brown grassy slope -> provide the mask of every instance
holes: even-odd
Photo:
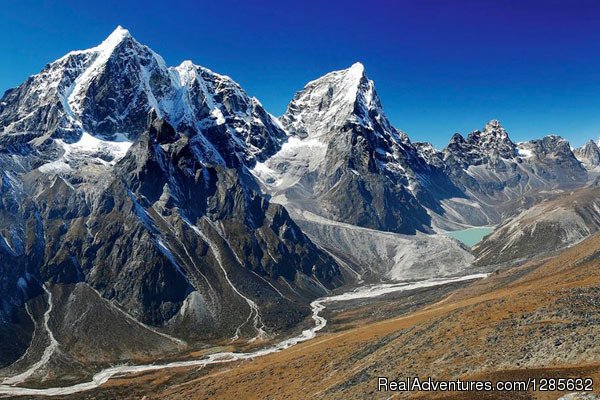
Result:
[[[211,367],[201,370],[162,371],[132,379],[114,380],[93,396],[112,393],[127,394],[151,393],[147,398],[176,399],[200,399],[211,398],[234,399],[350,399],[398,397],[484,399],[538,398],[555,400],[559,393],[430,394],[378,393],[375,388],[378,375],[393,378],[413,377],[506,379],[534,377],[591,376],[595,378],[597,391],[600,387],[600,234],[552,258],[528,264],[500,273],[456,291],[441,301],[406,315],[378,322],[368,322],[369,306],[338,315],[331,321],[353,319],[355,328],[343,331],[327,333],[283,352],[245,362]]]

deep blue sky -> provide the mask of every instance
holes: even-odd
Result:
[[[413,140],[427,140],[442,148],[454,132],[468,133],[493,118],[500,119],[515,141],[525,140],[551,133],[561,134],[576,145],[600,135],[600,0],[493,1],[456,0],[358,1],[214,1],[149,0],[143,3],[108,0],[98,1],[30,1],[6,2],[0,9],[0,92],[14,86],[69,50],[93,47],[120,24],[130,30],[134,37],[162,55],[170,66],[187,59],[232,77],[276,115],[280,115],[295,92],[307,82],[329,71],[347,67],[357,60],[363,62],[370,78],[374,80],[387,114],[395,125],[408,133]]]

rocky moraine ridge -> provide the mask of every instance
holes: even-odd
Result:
[[[183,346],[213,340],[255,340],[268,338],[294,327],[310,313],[309,302],[368,274],[373,280],[391,277],[358,257],[341,259],[343,235],[347,240],[385,234],[390,242],[401,240],[449,248],[448,259],[456,262],[452,274],[469,263],[469,253],[456,243],[425,234],[472,225],[492,225],[540,200],[546,191],[582,187],[597,179],[600,151],[594,141],[573,152],[567,142],[556,135],[516,145],[497,120],[465,137],[456,134],[441,152],[426,143],[415,143],[388,121],[374,86],[360,63],[311,81],[295,95],[283,117],[275,118],[232,79],[187,61],[176,67],[167,67],[163,59],[120,27],[96,48],[68,53],[5,94],[0,101],[0,285],[0,364],[3,377],[21,373],[22,381],[49,379],[68,365],[102,364],[176,351]],[[111,322],[100,333],[90,310]],[[124,339],[126,329],[134,329],[149,340]],[[421,264],[410,273],[425,276],[434,273]],[[43,353],[43,363],[28,369],[37,353]],[[379,250],[369,245],[362,255]],[[403,261],[399,254],[392,254],[395,263]]]

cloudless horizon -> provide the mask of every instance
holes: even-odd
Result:
[[[600,2],[589,0],[478,1],[474,0],[440,1],[308,1],[300,2],[250,1],[243,2],[165,1],[149,0],[142,5],[114,0],[80,2],[76,1],[26,0],[1,7],[0,17],[3,33],[0,43],[0,92],[15,87],[67,52],[96,46],[119,25],[129,30],[136,39],[161,55],[169,65],[177,65],[187,59],[233,78],[251,95],[257,97],[271,114],[281,115],[294,94],[308,82],[330,71],[346,68],[357,61],[362,62],[370,79],[374,80],[385,111],[395,127],[406,132],[413,141],[429,141],[439,148],[444,147],[454,132],[465,134],[483,127],[490,118],[500,120],[514,141],[526,141],[552,133],[564,136],[575,147],[600,136]]]

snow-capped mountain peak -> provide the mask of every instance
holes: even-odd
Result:
[[[146,112],[153,108],[160,113],[163,108],[160,102],[170,90],[172,85],[169,73],[163,59],[157,54],[134,39],[127,30],[119,26],[99,45],[86,50],[73,51],[46,66],[41,72],[31,77],[22,85],[6,94],[2,100],[7,104],[0,112],[0,125],[8,132],[30,131],[42,134],[48,133],[71,142],[76,141],[85,131],[94,136],[111,139],[118,133],[134,138],[144,130]]]
[[[178,67],[167,67],[161,56],[135,40],[127,30],[119,26],[99,45],[86,50],[73,51],[47,66],[16,89],[8,92],[0,101],[0,129],[6,132],[35,132],[41,136],[50,135],[67,143],[76,143],[85,133],[104,141],[112,141],[118,138],[133,141],[144,131],[148,112],[154,110],[160,118],[166,119],[178,129],[198,137],[194,140],[204,161],[223,164],[253,163],[254,159],[277,150],[286,135],[276,119],[266,112],[259,102],[252,100],[238,84],[230,78],[185,60]]]
[[[197,66],[190,60],[185,60],[178,66],[173,68],[177,73],[181,86],[186,85],[193,81],[197,78]]]
[[[355,62],[354,64],[345,71],[349,71],[348,72],[355,75],[356,76],[362,76],[364,73],[365,69],[364,65],[360,62]]]
[[[93,62],[76,79],[73,87],[67,98],[68,107],[67,112],[71,112],[84,119],[83,115],[90,106],[86,101],[101,87],[96,85],[102,80],[111,81],[116,74],[115,84],[121,87],[124,92],[130,91],[132,95],[129,99],[134,101],[140,96],[145,97],[145,101],[160,114],[163,107],[159,105],[153,89],[154,83],[150,80],[159,75],[168,76],[166,66],[162,57],[133,39],[128,30],[118,26],[100,45],[87,51],[95,55]],[[103,116],[109,119],[125,119],[129,110],[128,104],[123,103],[119,108],[120,114]],[[170,85],[167,78],[161,84],[166,88]],[[111,131],[119,125],[117,121],[113,121],[114,128],[108,128]],[[128,76],[123,76],[123,68]],[[131,86],[126,82],[131,79]],[[114,132],[106,132],[110,134]]]
[[[303,90],[296,93],[285,114],[281,119],[283,124],[288,127],[291,133],[301,137],[318,138],[334,127],[342,127],[353,116],[357,99],[370,100],[364,96],[359,96],[359,91],[366,90],[369,82],[366,77],[364,67],[361,63],[355,63],[350,68],[331,72],[306,84]]]
[[[306,84],[305,89],[310,88],[315,88],[329,84],[326,86],[335,86],[337,94],[345,95],[347,100],[350,102],[354,101],[361,79],[366,77],[365,69],[363,64],[357,61],[348,68],[330,72],[325,75]]]
[[[115,29],[97,48],[97,50],[109,49],[113,49],[121,42],[126,39],[133,39],[129,31],[120,25],[118,25]]]
[[[290,134],[303,138],[314,139],[324,143],[330,142],[339,130],[348,130],[351,125],[360,125],[368,131],[375,132],[385,131],[397,141],[408,142],[406,135],[400,133],[393,128],[384,113],[373,81],[368,79],[363,64],[358,62],[346,69],[331,72],[315,80],[311,81],[300,91],[296,93],[281,121]]]
[[[349,68],[345,70],[341,71],[341,77],[343,84],[342,90],[346,90],[346,99],[351,102],[356,101],[362,79],[366,79],[365,69],[362,63],[356,62]]]
[[[591,139],[580,148],[576,149],[573,152],[579,161],[581,161],[586,167],[590,167],[594,168],[600,166],[600,149],[598,145]]]
[[[496,154],[503,158],[514,158],[517,154],[517,149],[515,144],[511,140],[507,132],[498,120],[493,119],[488,122],[482,131],[475,131],[468,135],[467,142],[479,149],[482,153],[491,155]]]
[[[476,130],[472,132],[465,138],[458,133],[453,135],[447,147],[443,150],[445,160],[462,168],[471,165],[477,165],[490,163],[495,164],[498,159],[512,160],[520,154],[516,144],[512,142],[507,132],[498,120],[493,119],[487,122],[483,130]]]
[[[498,120],[494,119],[492,119],[486,123],[483,133],[490,135],[496,135],[504,139],[508,138],[508,135],[506,131]]]
[[[474,131],[480,133],[477,135],[481,142],[488,142],[493,141],[500,142],[511,141],[507,132],[498,120],[493,119],[486,123],[485,128],[481,131]]]
[[[128,30],[124,28],[119,24],[112,33],[108,36],[98,45],[87,49],[79,50],[75,50],[68,53],[50,64],[54,64],[63,62],[70,57],[82,54],[93,53],[99,54],[100,53],[109,53],[113,50],[122,42],[129,39],[135,41]],[[136,43],[140,43],[136,41]]]
[[[373,81],[368,79],[363,64],[356,63],[346,69],[331,72],[309,83],[295,95],[281,121],[290,137],[279,152],[265,162],[257,164],[252,172],[264,185],[272,196],[283,202],[292,209],[308,209],[312,212],[321,213],[331,219],[353,223],[364,223],[369,227],[400,232],[408,232],[423,228],[424,221],[428,218],[426,211],[418,205],[415,197],[420,190],[419,171],[430,170],[406,135],[393,127],[385,115]],[[373,204],[373,199],[379,199],[377,204]],[[392,188],[386,185],[394,181]]]

